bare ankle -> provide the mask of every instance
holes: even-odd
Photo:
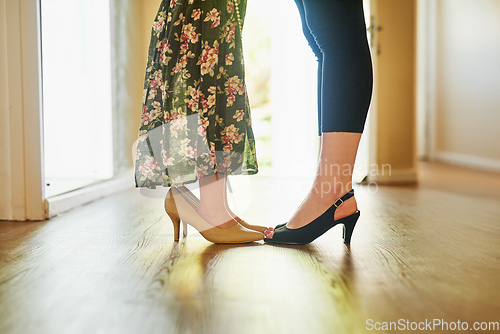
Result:
[[[318,178],[315,182],[313,188],[313,192],[321,197],[330,200],[335,200],[342,196],[350,190],[352,189],[352,181],[349,179],[332,178],[324,179],[320,179]]]

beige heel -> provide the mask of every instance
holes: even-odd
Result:
[[[186,194],[186,200],[188,200],[192,206],[196,208],[199,206],[200,202],[198,198],[186,187],[182,185],[179,189],[179,190]],[[248,229],[262,233],[264,233],[269,228],[264,226],[254,225],[250,224],[238,217],[234,220],[244,227]]]
[[[180,222],[181,222],[177,208],[175,204],[175,201],[170,191],[169,191],[165,199],[165,210],[167,214],[170,218],[173,224],[174,232],[174,241],[179,241],[180,233]],[[183,222],[183,235],[185,236],[187,235],[187,231],[186,224],[187,223]]]
[[[179,241],[180,229],[181,220],[183,224],[183,235],[187,236],[187,224],[197,229],[206,240],[215,243],[244,243],[256,241],[263,239],[263,234],[246,228],[238,224],[230,228],[224,229],[212,226],[201,217],[193,206],[187,199],[189,194],[183,191],[185,189],[171,188],[168,192],[165,199],[165,210],[172,221],[174,228],[174,241]]]

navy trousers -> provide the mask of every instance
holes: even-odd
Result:
[[[362,0],[295,0],[301,16],[303,32],[318,61],[318,125],[319,133],[326,132],[347,132],[362,133],[371,99],[373,82],[372,62],[367,37]]]

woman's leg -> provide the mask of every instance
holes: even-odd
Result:
[[[229,228],[237,224],[234,213],[230,210],[227,199],[227,176],[223,175],[216,174],[204,177],[199,179],[200,191],[200,202],[197,211],[205,220],[211,224],[220,228]]]
[[[361,134],[357,133],[350,133],[333,132],[329,133],[324,133],[321,137],[321,149],[316,176],[311,189],[306,198],[287,224],[289,228],[299,228],[309,223],[326,211],[336,200],[349,191],[352,187],[352,171]],[[353,213],[357,210],[356,200],[353,196],[335,211],[335,219],[343,218]]]
[[[288,228],[298,228],[308,224],[324,212],[339,198],[352,188],[352,172],[361,134],[363,130],[371,97],[372,83],[372,74],[371,59],[366,36],[362,0],[302,0],[304,5],[304,18],[322,56],[322,72],[320,85],[321,127],[321,149],[318,161],[318,170],[312,187],[306,198],[287,224]],[[355,197],[348,200],[335,211],[335,219],[343,218],[355,212],[357,208]],[[272,238],[274,231],[269,231],[265,235]]]
[[[311,49],[315,55],[317,59],[318,64],[317,77],[318,82],[317,87],[317,91],[318,97],[317,101],[318,105],[318,132],[321,136],[321,131],[322,117],[321,113],[322,107],[321,94],[322,86],[323,64],[323,54],[318,46],[314,37],[311,33],[310,29],[307,22],[304,4],[304,0],[295,0],[300,16],[302,24],[302,30],[305,37]]]
[[[371,56],[368,44],[362,0],[304,0],[306,19],[311,32],[323,56],[321,91],[320,95],[322,120],[321,127],[321,132],[345,132],[362,133],[370,104],[373,82]]]

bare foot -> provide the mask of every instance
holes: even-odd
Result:
[[[198,214],[212,225],[221,228],[230,228],[235,226],[239,223],[235,219],[236,217],[229,208],[227,197],[227,176],[223,175],[213,174],[215,175],[205,176],[199,179],[200,189],[200,198],[199,205],[197,209]]]

